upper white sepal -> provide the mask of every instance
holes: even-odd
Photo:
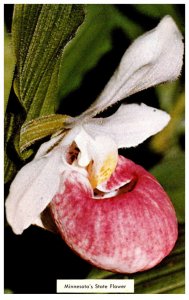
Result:
[[[183,62],[183,58],[184,46],[182,40],[182,36],[173,19],[169,16],[165,16],[160,22],[156,28],[144,34],[135,40],[127,50],[122,58],[119,66],[102,92],[95,102],[91,106],[80,118],[85,117],[94,116],[108,107],[121,100],[135,93],[161,83],[163,82],[175,80],[180,74]]]

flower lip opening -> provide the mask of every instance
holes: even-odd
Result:
[[[74,167],[79,167],[86,170],[88,174],[88,179],[91,185],[92,189],[94,189],[100,184],[107,181],[111,176],[115,170],[117,165],[118,156],[117,155],[117,151],[110,151],[103,153],[102,152],[99,156],[100,151],[97,147],[97,151],[87,153],[87,151],[85,154],[84,150],[79,148],[79,145],[77,145],[77,142],[73,141],[67,148],[65,156],[66,162]]]
[[[66,159],[67,163],[71,165],[73,164],[75,160],[77,160],[79,152],[80,152],[79,148],[78,148],[76,143],[74,142],[72,142],[72,143],[68,148],[66,155]]]
[[[97,188],[94,189],[94,194],[93,199],[97,199],[112,198],[119,195],[128,193],[133,191],[138,181],[138,179],[135,175],[129,182],[127,182],[119,188],[115,189],[116,190],[106,191],[108,192],[101,191]]]

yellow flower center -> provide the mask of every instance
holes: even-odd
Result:
[[[94,161],[91,161],[88,166],[87,169],[89,176],[89,180],[93,189],[97,187],[100,184],[108,180],[112,174],[115,170],[117,163],[117,161],[118,157],[114,154],[116,153],[110,153],[101,164],[99,161],[96,165]]]

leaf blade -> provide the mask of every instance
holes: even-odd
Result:
[[[85,15],[83,5],[73,5],[53,4],[49,5],[41,4],[15,4],[14,9],[12,25],[12,34],[14,51],[16,59],[16,71],[13,86],[17,99],[14,94],[9,100],[7,108],[7,133],[5,133],[5,148],[6,154],[5,173],[6,181],[11,180],[16,171],[16,165],[13,163],[14,155],[10,154],[16,150],[18,157],[22,160],[26,159],[34,152],[28,151],[23,154],[20,153],[19,144],[19,137],[21,125],[26,122],[42,115],[46,115],[55,113],[57,106],[57,101],[58,93],[57,91],[60,61],[66,44],[71,40],[76,33],[77,29],[83,21]],[[47,16],[49,16],[50,21],[47,20]],[[10,165],[15,167],[10,169]],[[13,118],[9,116],[14,114]],[[11,176],[11,169],[13,171]],[[33,68],[35,65],[35,71]]]
[[[56,132],[62,129],[63,129],[65,122],[68,118],[69,117],[65,115],[61,115],[53,114],[55,115],[50,115],[37,118],[26,123],[22,126],[20,134],[20,149],[21,153],[23,151],[35,142]]]
[[[9,96],[12,84],[14,74],[15,64],[16,63],[14,54],[13,49],[12,41],[12,37],[11,35],[7,33],[6,29],[5,28],[4,37],[4,112],[6,112]]]
[[[46,96],[53,72],[57,62],[65,46],[75,33],[79,25],[83,22],[84,16],[84,12],[82,6],[74,5],[51,5],[46,4],[42,5],[29,5],[16,5],[13,22],[13,32],[18,66],[18,73],[17,77],[19,94],[20,100],[26,111],[28,113],[32,104],[40,112],[42,106],[45,101]],[[54,79],[55,84],[53,90],[56,100],[57,86],[57,74]],[[28,22],[32,19],[33,15],[35,26],[33,24],[31,29]],[[33,108],[32,112],[27,120],[33,118],[35,113]],[[54,112],[51,107],[50,113]],[[23,31],[25,36],[22,40],[23,35]]]

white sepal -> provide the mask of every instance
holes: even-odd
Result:
[[[18,173],[13,181],[11,185],[10,190],[8,197],[6,201],[6,212],[7,220],[16,234],[21,234],[23,231],[25,229],[35,222],[40,214],[46,207],[52,199],[58,189],[60,180],[60,175],[65,169],[65,165],[63,162],[62,157],[61,148],[57,148],[57,149],[51,152],[47,155],[41,158],[35,159],[23,167]]]
[[[120,106],[116,113],[109,117],[105,118],[96,118],[92,119],[84,125],[85,131],[89,134],[94,138],[100,134],[102,135],[106,135],[113,140],[116,144],[118,148],[124,148],[136,146],[151,136],[162,130],[166,126],[170,119],[170,116],[165,112],[152,107],[150,107],[142,103],[143,104],[124,104]]]
[[[81,117],[85,117],[94,116],[108,107],[121,100],[135,93],[163,82],[175,80],[180,74],[183,61],[183,56],[184,46],[182,40],[182,36],[173,19],[169,16],[165,16],[161,21],[156,28],[144,34],[135,40],[127,50],[122,58],[119,66],[100,95],[87,111],[85,111]]]

